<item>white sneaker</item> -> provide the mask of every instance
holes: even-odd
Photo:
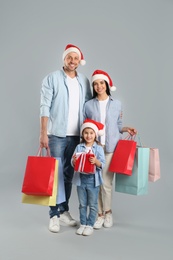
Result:
[[[60,221],[61,221],[70,226],[76,226],[77,224],[76,220],[74,220],[71,216],[69,212],[66,211],[62,214],[60,214]]]
[[[100,229],[102,226],[104,222],[104,216],[98,216],[98,217],[93,227],[95,229]]]
[[[105,213],[105,218],[103,226],[107,228],[111,227],[113,224],[113,218],[112,213],[107,213],[106,215]]]
[[[58,233],[60,229],[59,218],[56,216],[52,216],[54,217],[50,218],[49,227],[49,231],[56,233]]]
[[[84,230],[86,226],[87,225],[79,225],[81,226],[77,229],[76,234],[81,235],[82,235]]]
[[[85,236],[88,236],[92,234],[93,232],[93,227],[91,226],[86,226],[82,234]]]

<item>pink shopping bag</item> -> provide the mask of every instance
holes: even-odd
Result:
[[[150,152],[149,169],[149,181],[154,182],[161,178],[160,173],[160,164],[159,149],[157,148],[150,148]]]

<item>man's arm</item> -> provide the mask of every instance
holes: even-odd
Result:
[[[47,129],[48,117],[41,117],[40,122],[40,146],[41,148],[45,147],[43,148],[48,148],[48,140]]]

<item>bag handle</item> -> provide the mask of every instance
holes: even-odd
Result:
[[[51,157],[50,152],[50,148],[49,147],[45,148],[43,147],[39,147],[39,149],[37,155],[37,156],[41,156],[42,158],[43,154],[42,153],[43,149],[46,149],[46,155],[47,157]]]
[[[133,136],[129,134],[123,139],[126,140],[131,140],[135,141],[135,140],[137,136],[137,143],[138,143],[140,147],[144,147],[141,141],[141,139],[139,133],[138,133],[134,135]]]
[[[136,134],[132,136],[133,135],[128,134],[124,139],[125,140],[135,140],[136,136]]]

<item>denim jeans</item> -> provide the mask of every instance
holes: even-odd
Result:
[[[72,181],[74,170],[72,166],[71,165],[71,159],[74,151],[76,147],[80,140],[80,136],[74,136],[58,137],[50,134],[49,139],[49,144],[50,152],[52,157],[60,157],[62,161],[64,178],[65,191],[66,201],[62,203],[55,206],[50,206],[50,210],[49,213],[50,217],[57,215],[59,218],[59,214],[61,214],[65,211],[69,211],[69,200],[71,195],[72,185]]]
[[[95,178],[94,174],[80,174],[81,182],[81,186],[77,186],[77,190],[79,202],[80,221],[81,225],[86,225],[93,226],[95,222],[97,216],[98,210],[98,195],[100,186],[95,187]],[[87,215],[87,205],[89,208],[88,217]]]

